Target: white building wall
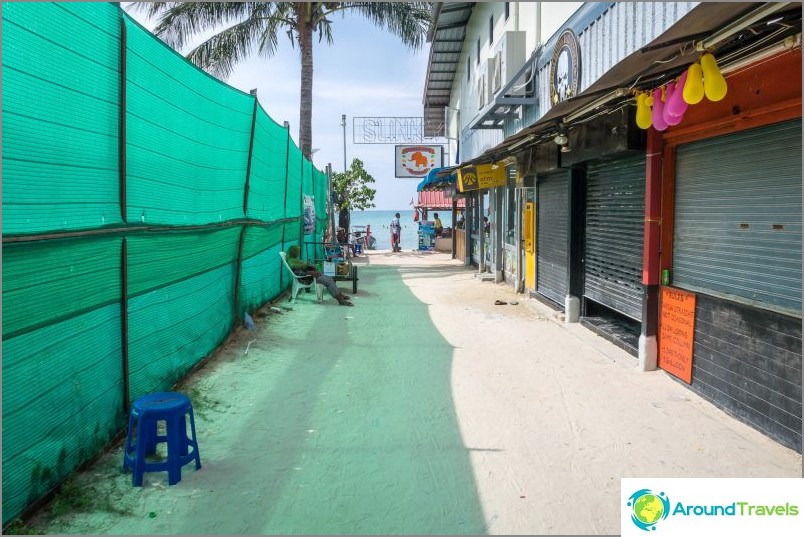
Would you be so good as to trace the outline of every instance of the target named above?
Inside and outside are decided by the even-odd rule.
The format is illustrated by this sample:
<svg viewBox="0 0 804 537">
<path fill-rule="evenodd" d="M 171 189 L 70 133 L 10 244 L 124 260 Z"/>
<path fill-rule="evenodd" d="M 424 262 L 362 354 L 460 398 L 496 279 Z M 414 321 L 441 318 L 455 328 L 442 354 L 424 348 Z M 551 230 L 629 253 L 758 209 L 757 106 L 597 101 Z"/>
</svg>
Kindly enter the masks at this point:
<svg viewBox="0 0 804 537">
<path fill-rule="evenodd" d="M 450 101 L 451 114 L 457 109 L 459 118 L 457 131 L 450 131 L 449 137 L 461 138 L 460 157 L 461 161 L 473 158 L 501 142 L 504 136 L 502 129 L 494 130 L 484 129 L 466 130 L 467 126 L 479 117 L 478 95 L 477 86 L 486 62 L 492 53 L 505 31 L 521 30 L 526 32 L 526 58 L 530 57 L 537 47 L 538 10 L 534 2 L 510 2 L 509 18 L 505 19 L 505 2 L 476 3 L 466 29 L 466 35 L 456 74 Z M 489 18 L 494 15 L 494 40 L 489 43 Z M 467 80 L 467 57 L 472 59 Z M 477 42 L 480 38 L 480 63 L 477 54 Z"/>
<path fill-rule="evenodd" d="M 585 90 L 621 60 L 649 43 L 674 24 L 696 6 L 699 2 L 616 2 L 578 35 L 581 59 L 581 79 L 579 87 L 579 93 Z M 552 106 L 549 88 L 550 63 L 546 62 L 538 71 L 540 109 L 538 113 L 539 118 L 546 114 Z M 552 45 L 568 25 L 566 24 L 551 36 L 545 49 L 548 59 L 552 54 Z"/>
</svg>

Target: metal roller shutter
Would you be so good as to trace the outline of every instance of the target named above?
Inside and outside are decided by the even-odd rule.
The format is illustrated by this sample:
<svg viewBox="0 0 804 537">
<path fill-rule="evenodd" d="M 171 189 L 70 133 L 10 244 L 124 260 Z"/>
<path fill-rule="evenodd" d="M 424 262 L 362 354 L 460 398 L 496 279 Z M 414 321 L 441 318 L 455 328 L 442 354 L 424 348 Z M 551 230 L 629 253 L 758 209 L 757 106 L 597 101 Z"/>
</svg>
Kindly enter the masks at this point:
<svg viewBox="0 0 804 537">
<path fill-rule="evenodd" d="M 802 120 L 796 120 L 678 146 L 676 157 L 675 212 L 673 256 L 673 285 L 728 298 L 788 314 L 801 315 L 802 277 Z"/>
<path fill-rule="evenodd" d="M 641 156 L 589 165 L 587 171 L 586 211 L 584 255 L 584 296 L 639 321 L 642 316 L 642 273 L 645 195 L 645 156 Z"/>
<path fill-rule="evenodd" d="M 565 297 L 568 291 L 568 255 L 567 251 L 569 227 L 568 212 L 568 171 L 563 171 L 538 177 L 537 232 L 537 292 L 563 306 Z"/>
</svg>

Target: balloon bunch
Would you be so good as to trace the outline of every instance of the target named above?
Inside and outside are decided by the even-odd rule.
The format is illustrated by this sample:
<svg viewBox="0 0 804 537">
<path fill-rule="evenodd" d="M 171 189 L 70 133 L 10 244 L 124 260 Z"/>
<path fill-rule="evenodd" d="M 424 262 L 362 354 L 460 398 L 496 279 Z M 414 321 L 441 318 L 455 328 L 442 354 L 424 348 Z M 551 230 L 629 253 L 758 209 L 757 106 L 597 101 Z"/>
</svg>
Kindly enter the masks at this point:
<svg viewBox="0 0 804 537">
<path fill-rule="evenodd" d="M 719 70 L 713 54 L 705 53 L 698 62 L 693 63 L 680 77 L 652 91 L 636 92 L 637 109 L 636 116 L 637 126 L 642 129 L 648 129 L 652 126 L 659 131 L 664 131 L 670 126 L 679 125 L 689 104 L 699 104 L 705 95 L 709 100 L 714 102 L 722 100 L 727 92 L 727 82 Z"/>
</svg>

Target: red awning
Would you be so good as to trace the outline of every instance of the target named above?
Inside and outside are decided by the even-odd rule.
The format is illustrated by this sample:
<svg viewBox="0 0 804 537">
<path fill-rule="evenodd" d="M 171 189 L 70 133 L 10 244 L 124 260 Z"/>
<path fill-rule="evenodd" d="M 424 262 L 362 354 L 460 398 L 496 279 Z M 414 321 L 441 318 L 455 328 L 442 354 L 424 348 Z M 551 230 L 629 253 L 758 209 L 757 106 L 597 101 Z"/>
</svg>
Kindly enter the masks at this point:
<svg viewBox="0 0 804 537">
<path fill-rule="evenodd" d="M 452 197 L 446 196 L 444 192 L 435 190 L 437 191 L 424 191 L 418 192 L 418 202 L 415 207 L 420 207 L 430 209 L 451 210 L 452 206 Z M 457 207 L 462 208 L 465 206 L 465 197 L 457 197 Z"/>
</svg>

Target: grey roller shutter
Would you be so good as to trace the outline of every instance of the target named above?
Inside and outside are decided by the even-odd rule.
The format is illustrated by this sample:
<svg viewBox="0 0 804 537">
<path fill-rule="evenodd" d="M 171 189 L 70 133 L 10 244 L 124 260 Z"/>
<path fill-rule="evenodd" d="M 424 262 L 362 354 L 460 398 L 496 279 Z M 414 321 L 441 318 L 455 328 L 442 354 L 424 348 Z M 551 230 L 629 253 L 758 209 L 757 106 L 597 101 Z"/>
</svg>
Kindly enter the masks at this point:
<svg viewBox="0 0 804 537">
<path fill-rule="evenodd" d="M 677 148 L 673 258 L 673 285 L 732 299 L 789 314 L 801 316 L 802 282 L 802 129 L 801 119 L 682 145 Z"/>
<path fill-rule="evenodd" d="M 537 234 L 537 292 L 563 306 L 568 287 L 567 279 L 568 255 L 567 250 L 569 226 L 568 213 L 568 171 L 557 172 L 538 177 Z"/>
<path fill-rule="evenodd" d="M 636 157 L 601 163 L 590 164 L 587 169 L 586 214 L 584 252 L 584 296 L 636 320 L 642 320 L 642 273 L 645 195 L 645 155 Z"/>
</svg>

